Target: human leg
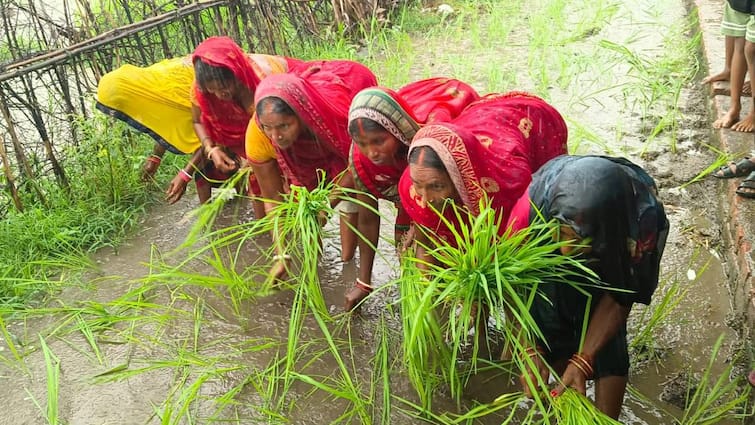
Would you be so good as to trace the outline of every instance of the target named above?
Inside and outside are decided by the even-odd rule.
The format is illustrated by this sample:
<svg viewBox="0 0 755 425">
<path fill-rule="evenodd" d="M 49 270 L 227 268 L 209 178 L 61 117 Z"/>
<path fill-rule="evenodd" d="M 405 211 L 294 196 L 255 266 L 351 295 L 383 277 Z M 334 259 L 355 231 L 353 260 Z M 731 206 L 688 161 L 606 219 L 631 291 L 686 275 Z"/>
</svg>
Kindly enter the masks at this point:
<svg viewBox="0 0 755 425">
<path fill-rule="evenodd" d="M 755 17 L 751 16 L 748 22 L 745 38 L 744 53 L 747 68 L 747 72 L 750 78 L 750 85 L 755 84 L 752 80 L 755 73 Z M 752 106 L 747 116 L 739 122 L 732 126 L 732 131 L 751 132 L 755 129 L 755 98 L 753 98 Z M 752 99 L 752 91 L 750 96 Z"/>
<path fill-rule="evenodd" d="M 718 81 L 727 81 L 730 79 L 731 65 L 733 55 L 734 47 L 734 43 L 735 37 L 729 36 L 725 36 L 725 60 L 724 69 L 717 73 L 709 75 L 702 80 L 700 84 L 709 84 Z"/>
<path fill-rule="evenodd" d="M 610 417 L 617 419 L 621 411 L 627 382 L 627 376 L 605 376 L 595 380 L 595 404 L 598 409 Z"/>
<path fill-rule="evenodd" d="M 714 121 L 713 128 L 728 128 L 738 122 L 741 109 L 741 91 L 743 86 L 745 75 L 747 72 L 747 66 L 744 51 L 745 39 L 737 37 L 734 42 L 734 51 L 732 61 L 730 86 L 731 88 L 731 100 L 729 110 L 721 117 Z"/>
<path fill-rule="evenodd" d="M 714 121 L 713 128 L 728 128 L 735 124 L 739 119 L 739 115 L 741 111 L 741 93 L 747 68 L 744 52 L 745 37 L 750 15 L 733 10 L 726 1 L 724 10 L 724 14 L 721 25 L 721 31 L 727 38 L 731 38 L 732 48 L 731 55 L 730 76 L 731 104 L 729 110 L 720 118 Z"/>
</svg>

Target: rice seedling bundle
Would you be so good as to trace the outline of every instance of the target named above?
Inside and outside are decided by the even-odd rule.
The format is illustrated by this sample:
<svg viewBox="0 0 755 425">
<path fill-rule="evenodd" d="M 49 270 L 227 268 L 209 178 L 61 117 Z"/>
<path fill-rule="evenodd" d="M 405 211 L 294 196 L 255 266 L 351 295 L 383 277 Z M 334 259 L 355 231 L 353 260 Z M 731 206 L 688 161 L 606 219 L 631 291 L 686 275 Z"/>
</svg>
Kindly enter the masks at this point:
<svg viewBox="0 0 755 425">
<path fill-rule="evenodd" d="M 460 349 L 469 344 L 470 329 L 475 329 L 469 365 L 472 372 L 476 369 L 479 351 L 486 342 L 479 337 L 487 336 L 487 312 L 498 318 L 493 327 L 509 343 L 519 373 L 532 367 L 532 362 L 524 350 L 543 337 L 529 310 L 538 295 L 538 285 L 544 282 L 562 283 L 579 287 L 593 281 L 594 275 L 575 258 L 558 254 L 558 248 L 568 243 L 555 241 L 554 234 L 557 228 L 553 223 L 535 224 L 515 234 L 507 231 L 501 236 L 498 229 L 502 226 L 500 216 L 482 200 L 479 216 L 451 205 L 458 222 L 463 224 L 457 226 L 443 218 L 446 225 L 452 232 L 453 240 L 448 241 L 430 236 L 433 246 L 425 247 L 432 260 L 429 264 L 413 258 L 406 263 L 400 285 L 404 327 L 404 354 L 410 378 L 425 408 L 429 408 L 433 389 L 443 380 L 450 386 L 451 394 L 458 400 L 466 380 L 458 370 Z M 540 382 L 540 388 L 547 384 Z"/>
<path fill-rule="evenodd" d="M 558 425 L 582 425 L 586 424 L 607 425 L 620 425 L 620 422 L 613 419 L 600 412 L 597 408 L 586 396 L 571 388 L 567 388 L 562 394 L 552 399 L 551 405 L 552 413 Z"/>
</svg>

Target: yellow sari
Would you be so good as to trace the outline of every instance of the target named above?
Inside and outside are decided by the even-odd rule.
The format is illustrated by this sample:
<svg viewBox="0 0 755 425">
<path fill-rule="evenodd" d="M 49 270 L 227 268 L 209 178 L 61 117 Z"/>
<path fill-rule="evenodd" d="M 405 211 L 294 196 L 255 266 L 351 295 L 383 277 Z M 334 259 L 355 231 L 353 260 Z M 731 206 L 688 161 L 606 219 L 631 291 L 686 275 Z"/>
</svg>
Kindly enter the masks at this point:
<svg viewBox="0 0 755 425">
<path fill-rule="evenodd" d="M 194 70 L 190 55 L 182 57 L 164 60 L 147 67 L 138 67 L 127 64 L 103 76 L 99 82 L 97 92 L 97 108 L 107 114 L 122 120 L 141 132 L 149 135 L 171 152 L 179 154 L 190 154 L 201 146 L 193 128 L 192 109 Z M 254 70 L 261 79 L 271 74 L 287 72 L 288 66 L 284 57 L 259 54 L 248 54 L 254 65 Z"/>
</svg>

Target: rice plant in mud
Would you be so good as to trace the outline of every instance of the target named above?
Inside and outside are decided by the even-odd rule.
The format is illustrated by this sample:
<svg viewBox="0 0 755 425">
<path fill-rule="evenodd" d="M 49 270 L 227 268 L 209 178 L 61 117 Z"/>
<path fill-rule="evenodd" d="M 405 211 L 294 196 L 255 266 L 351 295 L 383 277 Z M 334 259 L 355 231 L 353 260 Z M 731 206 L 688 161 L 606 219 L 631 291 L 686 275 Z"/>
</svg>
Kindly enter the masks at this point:
<svg viewBox="0 0 755 425">
<path fill-rule="evenodd" d="M 321 177 L 319 185 L 311 190 L 293 185 L 278 203 L 260 219 L 213 230 L 213 223 L 225 200 L 221 197 L 202 207 L 197 213 L 196 224 L 183 246 L 184 260 L 172 267 L 161 262 L 152 266 L 157 272 L 150 275 L 149 280 L 159 282 L 171 281 L 182 286 L 201 284 L 209 279 L 204 273 L 194 272 L 192 265 L 196 260 L 214 267 L 220 277 L 213 279 L 213 285 L 227 285 L 232 299 L 243 294 L 260 295 L 274 289 L 293 289 L 294 296 L 290 309 L 289 325 L 285 346 L 278 366 L 268 369 L 275 372 L 264 377 L 269 381 L 271 403 L 270 410 L 279 411 L 286 409 L 286 396 L 295 380 L 330 388 L 319 380 L 306 375 L 299 369 L 313 358 L 327 353 L 335 363 L 340 374 L 339 386 L 347 389 L 340 394 L 359 394 L 347 365 L 340 353 L 344 351 L 343 343 L 333 336 L 329 327 L 331 320 L 320 286 L 318 263 L 322 253 L 322 241 L 325 236 L 324 224 L 336 213 L 334 206 L 341 200 L 349 197 L 350 190 L 337 187 Z M 302 328 L 306 320 L 311 320 L 322 333 L 322 340 L 326 347 L 323 353 L 313 353 L 311 341 L 302 341 Z M 361 421 L 367 423 L 368 409 L 360 397 L 352 397 Z M 255 247 L 256 258 L 243 258 L 249 250 L 246 244 Z M 236 298 L 233 302 L 236 311 L 241 315 L 241 300 Z"/>
<path fill-rule="evenodd" d="M 544 281 L 574 286 L 587 295 L 584 286 L 595 284 L 594 274 L 575 257 L 560 255 L 557 250 L 569 242 L 556 241 L 554 235 L 557 228 L 553 223 L 535 224 L 519 232 L 499 234 L 502 225 L 500 216 L 483 201 L 477 217 L 450 204 L 459 223 L 467 223 L 457 227 L 440 215 L 452 233 L 452 240 L 439 239 L 430 234 L 431 246 L 425 247 L 433 261 L 427 263 L 410 257 L 403 266 L 403 276 L 399 285 L 404 334 L 403 351 L 410 380 L 418 394 L 423 408 L 430 411 L 433 393 L 442 384 L 449 385 L 452 396 L 458 401 L 468 377 L 477 369 L 479 360 L 490 355 L 493 348 L 489 342 L 496 334 L 506 342 L 506 352 L 512 359 L 516 372 L 523 374 L 533 394 L 539 394 L 538 389 L 548 387 L 541 377 L 522 373 L 533 369 L 533 361 L 526 350 L 544 338 L 530 311 L 533 301 L 540 295 L 538 288 Z M 460 370 L 462 352 L 468 352 L 467 371 Z M 540 398 L 536 396 L 541 412 L 546 410 Z M 492 319 L 492 330 L 488 329 L 489 315 Z"/>
</svg>

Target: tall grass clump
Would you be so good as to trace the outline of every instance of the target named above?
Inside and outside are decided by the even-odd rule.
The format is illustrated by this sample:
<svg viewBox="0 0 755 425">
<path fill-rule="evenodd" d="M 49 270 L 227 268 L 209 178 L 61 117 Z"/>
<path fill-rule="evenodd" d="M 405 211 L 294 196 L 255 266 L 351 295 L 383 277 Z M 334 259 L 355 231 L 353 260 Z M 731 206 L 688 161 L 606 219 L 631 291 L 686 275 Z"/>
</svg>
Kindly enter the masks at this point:
<svg viewBox="0 0 755 425">
<path fill-rule="evenodd" d="M 579 282 L 593 282 L 593 274 L 575 258 L 558 254 L 558 248 L 569 242 L 554 242 L 554 233 L 557 228 L 553 223 L 535 224 L 517 233 L 507 232 L 499 237 L 500 215 L 482 203 L 480 214 L 476 217 L 453 206 L 458 223 L 468 223 L 457 227 L 443 219 L 453 235 L 451 242 L 435 238 L 433 246 L 425 247 L 433 260 L 429 264 L 416 259 L 409 260 L 400 285 L 404 335 L 404 356 L 410 379 L 424 407 L 429 411 L 433 392 L 442 382 L 449 385 L 452 396 L 458 400 L 468 377 L 459 371 L 460 353 L 471 344 L 470 372 L 475 371 L 481 350 L 491 352 L 488 342 L 488 312 L 495 320 L 494 331 L 506 341 L 519 371 L 529 370 L 533 362 L 524 352 L 537 341 L 544 339 L 530 312 L 531 305 L 539 295 L 538 286 L 544 282 L 572 285 L 583 291 Z M 533 394 L 545 386 L 546 382 L 529 382 Z M 474 329 L 475 337 L 469 342 L 470 329 Z"/>
<path fill-rule="evenodd" d="M 688 386 L 687 403 L 683 416 L 676 421 L 678 425 L 712 425 L 728 420 L 743 420 L 753 415 L 752 407 L 749 405 L 751 388 L 745 381 L 743 376 L 732 378 L 735 362 L 730 362 L 719 372 L 715 372 L 715 365 L 724 341 L 725 336 L 721 335 L 711 350 L 710 359 L 701 377 L 699 384 L 694 391 Z"/>
<path fill-rule="evenodd" d="M 68 179 L 67 188 L 49 180 L 43 180 L 39 183 L 46 193 L 46 203 L 35 202 L 31 199 L 25 199 L 23 212 L 11 211 L 0 223 L 0 275 L 6 283 L 0 286 L 0 304 L 24 306 L 36 295 L 42 296 L 73 279 L 74 273 L 91 267 L 91 262 L 86 259 L 87 254 L 103 247 L 116 247 L 143 214 L 146 207 L 154 197 L 139 180 L 138 159 L 139 145 L 128 142 L 121 131 L 123 127 L 101 117 L 77 122 L 85 137 L 78 146 L 70 145 L 65 152 L 66 160 L 62 163 Z"/>
</svg>

